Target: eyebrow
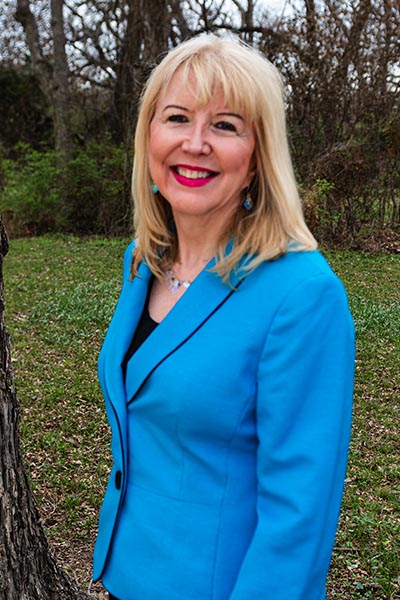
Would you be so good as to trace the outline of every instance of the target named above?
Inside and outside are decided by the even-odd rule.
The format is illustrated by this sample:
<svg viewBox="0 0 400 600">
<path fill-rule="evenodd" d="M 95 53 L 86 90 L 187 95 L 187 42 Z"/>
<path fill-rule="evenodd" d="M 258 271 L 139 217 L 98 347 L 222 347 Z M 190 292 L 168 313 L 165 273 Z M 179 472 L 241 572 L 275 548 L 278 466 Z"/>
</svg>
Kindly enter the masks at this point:
<svg viewBox="0 0 400 600">
<path fill-rule="evenodd" d="M 242 121 L 244 121 L 244 119 L 240 114 L 234 113 L 227 111 L 222 111 L 217 113 L 217 116 L 229 116 L 234 117 L 241 120 Z M 163 110 L 163 112 L 166 110 L 173 108 L 185 111 L 186 112 L 190 112 L 190 109 L 186 107 L 179 105 L 172 104 L 170 105 L 166 105 Z"/>
<path fill-rule="evenodd" d="M 168 109 L 174 108 L 177 109 L 182 110 L 188 112 L 190 112 L 188 108 L 178 105 L 172 104 L 171 105 L 167 105 L 163 108 L 163 112 Z"/>
<path fill-rule="evenodd" d="M 220 112 L 216 114 L 219 116 L 231 116 L 239 119 L 243 121 L 244 121 L 244 119 L 240 114 L 229 112 Z"/>
</svg>

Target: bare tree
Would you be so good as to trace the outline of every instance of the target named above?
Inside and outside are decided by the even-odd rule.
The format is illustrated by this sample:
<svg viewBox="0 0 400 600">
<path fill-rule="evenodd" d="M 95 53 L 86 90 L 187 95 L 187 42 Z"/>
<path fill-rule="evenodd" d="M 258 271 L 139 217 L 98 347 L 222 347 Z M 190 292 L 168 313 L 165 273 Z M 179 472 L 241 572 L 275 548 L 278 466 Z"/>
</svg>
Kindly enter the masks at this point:
<svg viewBox="0 0 400 600">
<path fill-rule="evenodd" d="M 69 73 L 65 46 L 66 42 L 64 33 L 63 0 L 51 0 L 52 57 L 45 53 L 41 43 L 37 19 L 32 11 L 29 0 L 17 0 L 16 18 L 21 24 L 24 30 L 33 68 L 37 74 L 40 85 L 53 111 L 56 150 L 58 154 L 60 167 L 65 167 L 70 160 L 72 147 L 70 119 L 70 97 L 68 75 Z"/>
<path fill-rule="evenodd" d="M 168 15 L 168 2 L 164 0 L 127 0 L 127 21 L 125 33 L 120 45 L 117 58 L 115 88 L 114 86 L 115 127 L 120 139 L 125 139 L 130 147 L 128 142 L 132 139 L 138 104 L 139 97 L 144 83 L 151 70 L 155 65 L 161 54 L 167 50 L 170 30 Z"/>
<path fill-rule="evenodd" d="M 0 597 L 9 600 L 84 600 L 89 597 L 79 591 L 56 564 L 50 554 L 45 534 L 43 530 L 21 456 L 19 434 L 19 408 L 14 383 L 14 377 L 11 365 L 10 339 L 4 324 L 3 276 L 2 271 L 3 260 L 8 250 L 7 236 L 0 215 L 0 463 L 0 515 L 1 519 L 0 536 Z"/>
<path fill-rule="evenodd" d="M 71 157 L 72 144 L 70 120 L 70 103 L 69 72 L 66 53 L 66 42 L 64 28 L 63 5 L 63 0 L 51 0 L 51 25 L 53 37 L 53 83 L 52 87 L 53 107 L 55 124 L 56 144 L 56 149 L 61 156 L 61 161 L 62 165 L 67 165 Z"/>
<path fill-rule="evenodd" d="M 288 114 L 292 145 L 298 175 L 305 187 L 312 190 L 320 212 L 321 235 L 348 241 L 358 235 L 366 223 L 382 226 L 398 223 L 399 213 L 398 191 L 400 178 L 399 165 L 399 146 L 393 142 L 392 132 L 399 129 L 399 78 L 397 66 L 400 62 L 399 30 L 400 24 L 400 8 L 398 0 L 361 0 L 357 3 L 337 0 L 305 1 L 296 4 L 281 29 L 283 43 L 274 60 L 288 83 Z"/>
<path fill-rule="evenodd" d="M 27 47 L 25 43 L 24 36 L 22 28 L 15 18 L 15 4 L 14 0 L 2 0 L 0 11 L 0 59 L 3 64 L 9 65 L 13 64 L 18 65 L 24 64 L 28 51 Z"/>
</svg>

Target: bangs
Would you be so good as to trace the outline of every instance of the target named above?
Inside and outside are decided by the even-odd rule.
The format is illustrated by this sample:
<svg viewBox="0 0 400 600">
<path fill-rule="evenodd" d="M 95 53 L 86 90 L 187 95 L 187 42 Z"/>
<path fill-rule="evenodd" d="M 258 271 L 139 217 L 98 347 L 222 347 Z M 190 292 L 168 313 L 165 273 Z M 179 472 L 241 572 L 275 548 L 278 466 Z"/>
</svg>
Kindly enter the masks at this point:
<svg viewBox="0 0 400 600">
<path fill-rule="evenodd" d="M 219 239 L 219 252 L 215 269 L 229 286 L 231 272 L 235 271 L 245 256 L 253 258 L 245 264 L 246 273 L 254 269 L 262 262 L 274 259 L 289 250 L 310 250 L 316 248 L 316 242 L 305 224 L 288 146 L 285 115 L 283 81 L 275 67 L 257 51 L 242 42 L 208 33 L 182 43 L 167 54 L 151 74 L 143 90 L 136 129 L 134 165 L 132 184 L 135 231 L 139 241 L 135 251 L 132 274 L 137 275 L 140 262 L 145 259 L 152 271 L 161 280 L 165 280 L 164 263 L 160 263 L 160 248 L 167 261 L 173 262 L 178 258 L 179 241 L 171 225 L 171 212 L 167 210 L 168 202 L 153 191 L 148 155 L 149 129 L 161 96 L 179 70 L 179 87 L 185 86 L 203 109 L 220 95 L 229 109 L 245 118 L 254 127 L 255 139 L 256 176 L 251 188 L 254 207 L 250 214 L 244 215 L 244 209 L 240 208 L 233 223 L 229 223 Z M 226 242 L 233 236 L 236 241 L 230 255 L 225 255 Z"/>
<path fill-rule="evenodd" d="M 200 106 L 204 106 L 214 99 L 217 95 L 222 94 L 225 102 L 231 110 L 240 114 L 250 122 L 256 121 L 258 100 L 252 77 L 237 65 L 232 65 L 232 59 L 228 62 L 218 54 L 200 54 L 191 55 L 180 67 L 184 85 L 188 88 L 198 102 Z"/>
</svg>

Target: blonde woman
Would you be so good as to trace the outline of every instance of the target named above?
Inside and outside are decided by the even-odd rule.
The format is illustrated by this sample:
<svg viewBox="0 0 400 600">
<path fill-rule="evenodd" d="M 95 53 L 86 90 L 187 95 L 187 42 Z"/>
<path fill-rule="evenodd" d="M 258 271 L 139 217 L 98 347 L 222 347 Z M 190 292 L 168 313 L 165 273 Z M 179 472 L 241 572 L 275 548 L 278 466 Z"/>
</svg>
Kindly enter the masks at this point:
<svg viewBox="0 0 400 600">
<path fill-rule="evenodd" d="M 136 132 L 133 188 L 137 239 L 125 253 L 122 291 L 100 355 L 99 374 L 112 434 L 113 467 L 101 512 L 94 561 L 94 580 L 102 580 L 112 599 L 125 600 L 323 600 L 343 489 L 350 429 L 354 360 L 353 326 L 344 288 L 316 248 L 316 243 L 304 221 L 288 149 L 281 79 L 273 66 L 256 51 L 235 40 L 206 35 L 189 41 L 172 50 L 154 70 L 144 91 Z"/>
</svg>

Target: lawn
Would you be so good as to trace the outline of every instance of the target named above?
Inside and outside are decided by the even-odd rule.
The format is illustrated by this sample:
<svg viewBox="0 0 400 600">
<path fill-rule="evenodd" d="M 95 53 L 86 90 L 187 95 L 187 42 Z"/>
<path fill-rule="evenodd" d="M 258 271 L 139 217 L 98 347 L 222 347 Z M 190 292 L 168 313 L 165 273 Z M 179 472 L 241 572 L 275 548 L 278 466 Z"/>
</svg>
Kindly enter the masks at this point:
<svg viewBox="0 0 400 600">
<path fill-rule="evenodd" d="M 4 266 L 6 310 L 6 324 L 12 336 L 12 355 L 18 395 L 21 405 L 21 433 L 24 458 L 45 528 L 54 554 L 70 575 L 85 589 L 90 582 L 90 564 L 98 511 L 110 466 L 108 447 L 109 434 L 96 375 L 96 362 L 102 339 L 119 293 L 123 253 L 127 240 L 83 239 L 67 236 L 12 240 Z M 400 385 L 400 261 L 397 255 L 371 254 L 343 251 L 326 253 L 334 269 L 346 284 L 357 330 L 357 360 L 353 434 L 342 514 L 328 585 L 328 600 L 350 600 L 364 598 L 379 600 L 400 599 Z M 101 586 L 92 587 L 93 598 L 102 598 Z"/>
</svg>

